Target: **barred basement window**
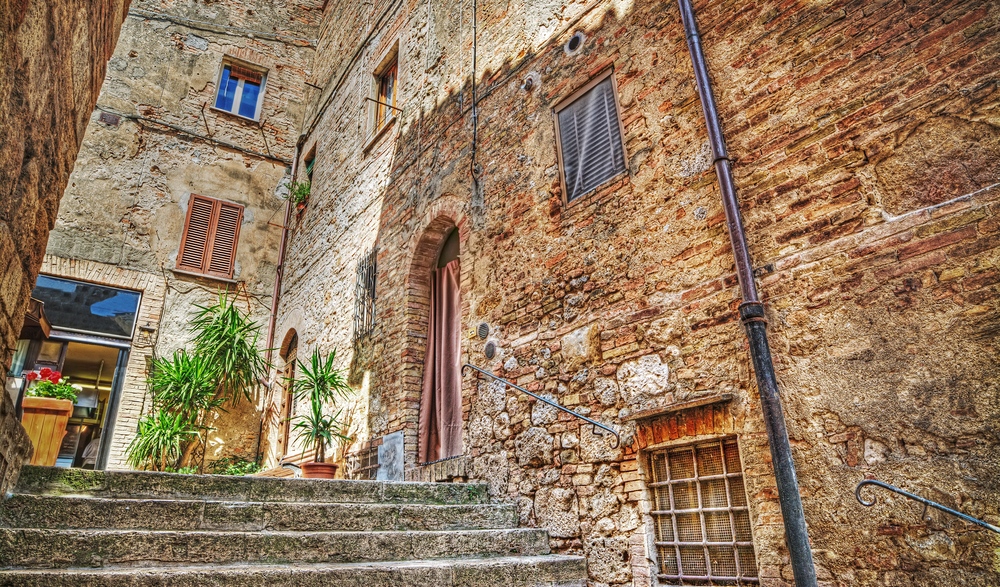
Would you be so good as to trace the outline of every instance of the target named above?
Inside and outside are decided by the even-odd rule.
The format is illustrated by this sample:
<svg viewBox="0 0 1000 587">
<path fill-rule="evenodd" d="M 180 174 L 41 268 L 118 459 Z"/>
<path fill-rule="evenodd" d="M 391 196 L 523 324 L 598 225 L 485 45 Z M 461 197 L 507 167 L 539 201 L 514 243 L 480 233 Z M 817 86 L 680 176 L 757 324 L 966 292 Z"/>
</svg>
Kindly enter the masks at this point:
<svg viewBox="0 0 1000 587">
<path fill-rule="evenodd" d="M 232 279 L 235 255 L 242 218 L 242 206 L 203 196 L 192 194 L 189 202 L 187 215 L 176 266 L 177 270 L 198 273 L 225 279 Z"/>
<path fill-rule="evenodd" d="M 358 262 L 355 295 L 354 328 L 354 341 L 369 336 L 374 328 L 376 291 L 377 261 L 378 247 L 376 246 Z"/>
<path fill-rule="evenodd" d="M 624 134 L 620 119 L 612 69 L 597 78 L 570 96 L 555 108 L 557 146 L 563 190 L 564 205 L 597 188 L 614 177 L 627 171 L 623 139 Z"/>
<path fill-rule="evenodd" d="M 659 579 L 687 585 L 735 585 L 758 582 L 748 507 L 737 442 L 735 438 L 666 450 L 650 455 L 648 463 L 652 482 L 648 484 L 655 494 L 654 517 Z"/>
</svg>

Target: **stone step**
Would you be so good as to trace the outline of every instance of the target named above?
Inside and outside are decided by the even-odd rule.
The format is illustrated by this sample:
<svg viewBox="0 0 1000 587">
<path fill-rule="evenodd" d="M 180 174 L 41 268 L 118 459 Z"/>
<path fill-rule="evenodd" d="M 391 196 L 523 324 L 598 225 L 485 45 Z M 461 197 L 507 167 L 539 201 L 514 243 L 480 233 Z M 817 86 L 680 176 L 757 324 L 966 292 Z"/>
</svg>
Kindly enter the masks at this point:
<svg viewBox="0 0 1000 587">
<path fill-rule="evenodd" d="M 303 587 L 334 585 L 341 587 L 372 587 L 395 586 L 420 587 L 586 587 L 586 561 L 581 557 L 550 555 L 476 559 L 405 562 L 263 566 L 253 565 L 114 570 L 28 570 L 0 572 L 0 587 L 147 587 L 187 587 L 207 585 L 222 587 Z"/>
<path fill-rule="evenodd" d="M 370 562 L 506 556 L 540 555 L 550 553 L 547 532 L 543 530 L 525 529 L 389 532 L 249 532 L 193 531 L 83 530 L 65 530 L 0 528 L 0 568 L 140 567 L 203 564 L 270 563 L 366 563 Z"/>
<path fill-rule="evenodd" d="M 517 527 L 516 506 L 495 504 L 453 505 L 401 504 L 290 503 L 276 502 L 228 502 L 197 500 L 129 499 L 48 496 L 24 494 L 16 494 L 5 500 L 0 508 L 0 524 L 9 528 L 64 529 L 276 531 L 362 531 L 503 529 Z"/>
<path fill-rule="evenodd" d="M 151 498 L 226 501 L 271 502 L 370 503 L 393 504 L 411 503 L 434 504 L 478 504 L 488 502 L 487 486 L 483 484 L 448 484 L 369 481 L 296 479 L 207 475 L 187 475 L 147 472 L 101 471 L 32 466 L 24 466 L 22 470 L 14 494 L 63 495 L 130 499 Z"/>
</svg>

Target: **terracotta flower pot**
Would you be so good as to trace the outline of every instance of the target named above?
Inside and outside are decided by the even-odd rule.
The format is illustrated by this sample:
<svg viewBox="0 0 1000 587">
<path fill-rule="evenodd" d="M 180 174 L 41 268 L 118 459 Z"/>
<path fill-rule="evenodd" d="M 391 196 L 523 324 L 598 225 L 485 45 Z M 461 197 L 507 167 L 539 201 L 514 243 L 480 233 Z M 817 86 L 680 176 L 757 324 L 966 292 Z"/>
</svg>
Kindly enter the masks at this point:
<svg viewBox="0 0 1000 587">
<path fill-rule="evenodd" d="M 66 432 L 67 422 L 73 410 L 73 405 L 72 401 L 51 398 L 26 396 L 23 401 L 23 410 L 22 423 L 28 434 L 34 447 L 34 451 L 31 461 L 31 465 L 51 466 L 55 465 L 62 442 Z"/>
<path fill-rule="evenodd" d="M 304 478 L 311 479 L 334 479 L 339 465 L 333 464 L 318 462 L 302 463 L 301 466 Z"/>
</svg>

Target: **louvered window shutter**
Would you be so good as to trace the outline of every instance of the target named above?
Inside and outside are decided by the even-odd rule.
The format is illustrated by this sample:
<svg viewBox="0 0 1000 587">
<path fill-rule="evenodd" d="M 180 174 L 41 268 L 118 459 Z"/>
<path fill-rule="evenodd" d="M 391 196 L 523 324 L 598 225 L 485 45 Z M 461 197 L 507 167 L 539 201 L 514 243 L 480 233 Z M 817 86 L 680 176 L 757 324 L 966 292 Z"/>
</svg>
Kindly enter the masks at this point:
<svg viewBox="0 0 1000 587">
<path fill-rule="evenodd" d="M 235 254 L 242 217 L 243 207 L 202 196 L 192 194 L 189 205 L 188 216 L 178 258 L 177 269 L 228 279 L 232 277 Z"/>
<path fill-rule="evenodd" d="M 208 250 L 209 239 L 213 228 L 214 218 L 215 200 L 192 194 L 190 201 L 180 252 L 178 256 L 177 268 L 185 271 L 203 272 Z"/>
<path fill-rule="evenodd" d="M 206 274 L 228 279 L 232 277 L 235 254 L 242 214 L 242 207 L 219 201 L 217 220 L 211 243 L 211 252 L 208 259 Z"/>
<path fill-rule="evenodd" d="M 612 79 L 610 75 L 557 114 L 567 203 L 592 190 L 604 182 L 627 170 Z"/>
</svg>

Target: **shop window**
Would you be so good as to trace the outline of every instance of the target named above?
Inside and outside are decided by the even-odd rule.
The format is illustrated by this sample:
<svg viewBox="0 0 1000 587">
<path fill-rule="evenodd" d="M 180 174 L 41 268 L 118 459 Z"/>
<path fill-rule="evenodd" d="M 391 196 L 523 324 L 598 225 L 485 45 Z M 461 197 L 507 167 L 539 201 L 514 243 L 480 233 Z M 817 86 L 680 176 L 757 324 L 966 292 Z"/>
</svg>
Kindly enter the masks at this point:
<svg viewBox="0 0 1000 587">
<path fill-rule="evenodd" d="M 651 454 L 648 461 L 649 485 L 654 495 L 653 515 L 658 573 L 660 580 L 695 585 L 711 585 L 744 581 L 756 582 L 757 572 L 746 493 L 738 446 L 735 437 L 717 441 L 669 449 Z"/>
<path fill-rule="evenodd" d="M 140 292 L 81 282 L 39 274 L 31 297 L 44 303 L 45 316 L 55 329 L 125 339 L 132 339 L 141 296 Z M 58 362 L 60 357 L 49 357 L 48 349 L 60 348 L 45 342 L 40 357 L 45 357 L 44 362 Z"/>
<path fill-rule="evenodd" d="M 561 102 L 555 109 L 556 135 L 564 202 L 568 203 L 597 188 L 609 180 L 627 171 L 622 130 L 612 69 L 605 74 L 597 78 Z"/>
<path fill-rule="evenodd" d="M 203 196 L 192 194 L 189 203 L 187 217 L 176 266 L 176 270 L 198 273 L 219 278 L 232 279 L 236 249 L 243 210 L 242 206 Z"/>
<path fill-rule="evenodd" d="M 261 104 L 267 76 L 266 71 L 249 65 L 227 60 L 223 62 L 214 108 L 255 120 L 259 119 Z"/>
</svg>

